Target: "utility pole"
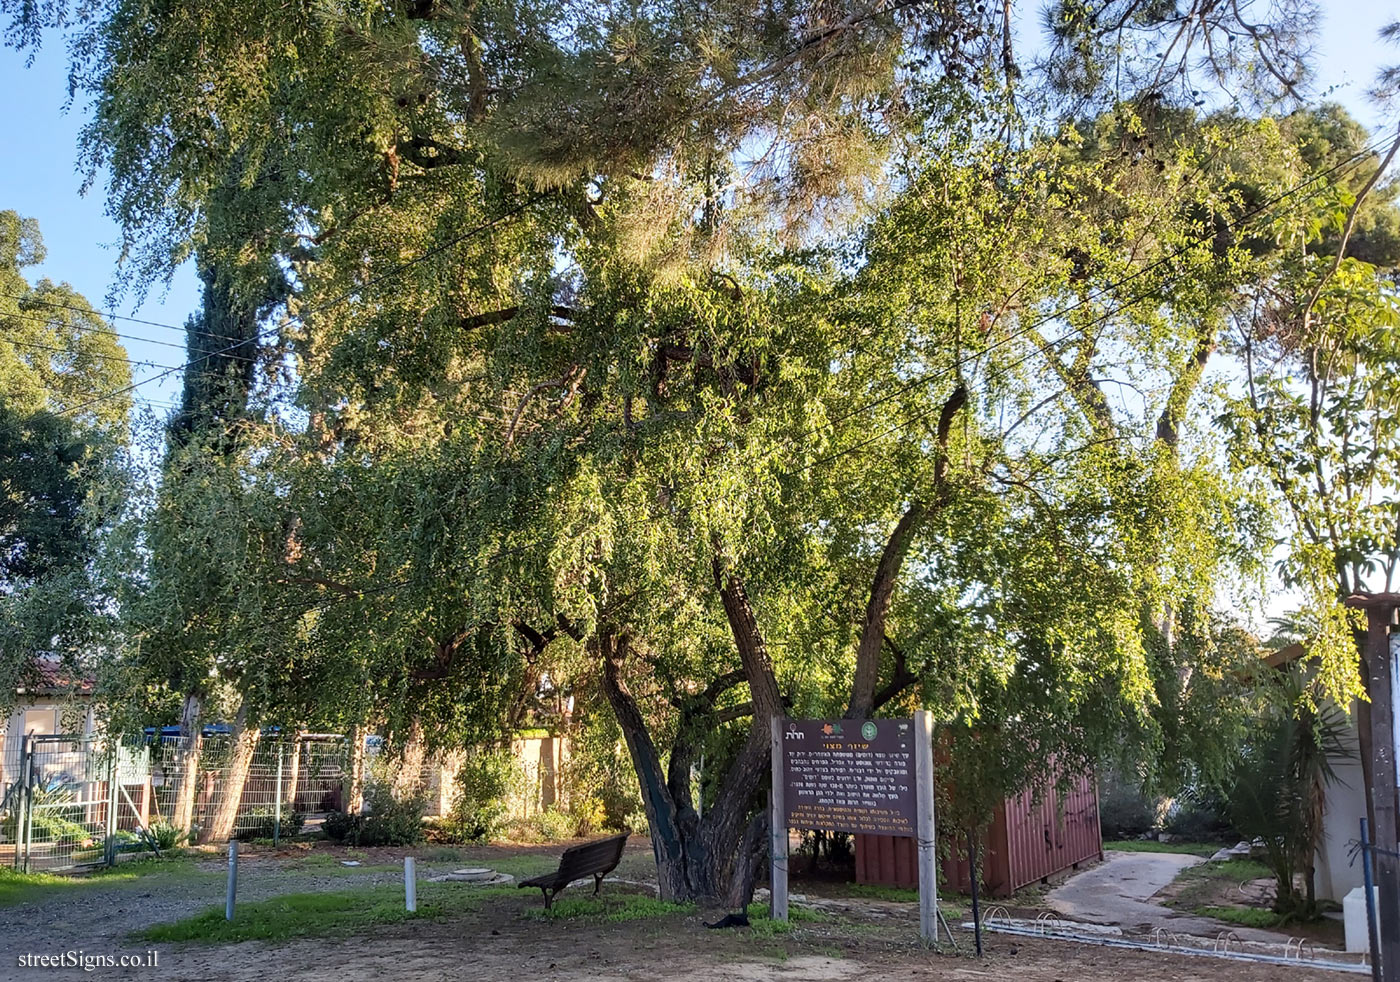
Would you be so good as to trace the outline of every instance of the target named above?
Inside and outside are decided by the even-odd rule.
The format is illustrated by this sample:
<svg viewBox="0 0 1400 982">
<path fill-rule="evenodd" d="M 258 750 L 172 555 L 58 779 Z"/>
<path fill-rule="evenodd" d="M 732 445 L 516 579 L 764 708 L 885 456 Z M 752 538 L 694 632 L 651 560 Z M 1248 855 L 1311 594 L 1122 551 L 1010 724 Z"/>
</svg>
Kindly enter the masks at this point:
<svg viewBox="0 0 1400 982">
<path fill-rule="evenodd" d="M 1367 617 L 1366 663 L 1370 703 L 1372 776 L 1371 798 L 1375 817 L 1374 840 L 1376 875 L 1379 898 L 1378 911 L 1381 982 L 1400 982 L 1400 827 L 1397 823 L 1397 734 L 1395 724 L 1395 690 L 1396 660 L 1392 651 L 1391 631 L 1400 603 L 1400 594 L 1354 594 L 1345 601 L 1349 607 L 1365 610 Z"/>
</svg>

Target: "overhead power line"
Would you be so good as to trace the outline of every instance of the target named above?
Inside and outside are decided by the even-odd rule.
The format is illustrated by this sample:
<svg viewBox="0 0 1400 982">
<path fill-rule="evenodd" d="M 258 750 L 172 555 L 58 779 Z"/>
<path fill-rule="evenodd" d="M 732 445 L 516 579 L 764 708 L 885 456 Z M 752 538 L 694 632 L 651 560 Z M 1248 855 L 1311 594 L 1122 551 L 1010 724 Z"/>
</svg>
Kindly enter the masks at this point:
<svg viewBox="0 0 1400 982">
<path fill-rule="evenodd" d="M 109 361 L 119 361 L 135 367 L 144 367 L 170 370 L 172 366 L 96 351 L 83 351 L 31 341 L 0 334 L 0 342 L 16 345 L 23 347 L 69 355 L 78 358 L 94 358 Z"/>
<path fill-rule="evenodd" d="M 304 323 L 306 318 L 344 303 L 374 286 L 397 277 L 411 268 L 497 226 L 523 212 L 546 196 L 538 194 L 498 216 L 385 271 L 325 302 L 311 307 L 289 320 Z M 65 413 L 81 412 L 108 399 L 127 393 L 138 387 L 149 384 L 178 371 L 184 371 L 211 359 L 235 350 L 249 344 L 256 344 L 281 330 L 282 325 L 277 325 L 259 332 L 252 337 L 204 354 L 181 365 L 172 367 L 157 375 L 99 395 L 85 403 L 69 408 Z"/>
</svg>

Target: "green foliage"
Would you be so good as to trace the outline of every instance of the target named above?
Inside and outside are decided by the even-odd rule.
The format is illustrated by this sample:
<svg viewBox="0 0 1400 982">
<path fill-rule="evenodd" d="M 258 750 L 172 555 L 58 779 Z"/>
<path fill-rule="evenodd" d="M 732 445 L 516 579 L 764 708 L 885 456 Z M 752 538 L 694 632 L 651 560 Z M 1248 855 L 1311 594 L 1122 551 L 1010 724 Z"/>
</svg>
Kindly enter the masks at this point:
<svg viewBox="0 0 1400 982">
<path fill-rule="evenodd" d="M 1105 840 L 1132 838 L 1156 829 L 1158 823 L 1158 811 L 1155 801 L 1150 798 L 1143 789 L 1140 782 L 1117 771 L 1110 771 L 1100 776 L 1098 790 L 1101 833 Z"/>
<path fill-rule="evenodd" d="M 747 913 L 750 924 L 748 933 L 753 937 L 764 938 L 791 933 L 795 925 L 823 920 L 829 915 L 816 909 L 790 905 L 788 921 L 780 921 L 772 919 L 767 904 L 754 903 L 747 906 Z"/>
<path fill-rule="evenodd" d="M 76 805 L 66 806 L 77 800 L 77 788 L 61 781 L 52 781 L 32 788 L 30 799 L 33 811 L 26 814 L 26 823 L 33 843 L 60 843 L 81 845 L 93 841 L 94 835 L 83 823 L 83 807 Z M 18 825 L 21 810 L 15 805 L 0 820 L 0 835 L 10 842 L 15 842 L 23 834 Z"/>
<path fill-rule="evenodd" d="M 423 817 L 427 800 L 421 795 L 411 795 L 395 798 L 387 788 L 371 786 L 366 795 L 367 814 L 354 815 L 343 812 L 330 812 L 323 823 L 322 830 L 331 840 L 353 846 L 394 846 L 417 845 L 424 841 Z"/>
<path fill-rule="evenodd" d="M 1164 831 L 1174 836 L 1197 840 L 1235 843 L 1244 836 L 1230 822 L 1228 804 L 1215 789 L 1202 788 L 1193 790 L 1183 795 L 1163 826 Z"/>
<path fill-rule="evenodd" d="M 272 809 L 263 808 L 238 816 L 239 827 L 234 837 L 241 841 L 264 840 L 272 840 L 278 823 L 277 816 Z M 301 832 L 305 822 L 305 813 L 284 808 L 280 817 L 280 830 L 279 837 L 284 838 L 295 836 Z"/>
<path fill-rule="evenodd" d="M 1357 162 L 1296 223 L 1278 223 L 1280 231 L 1306 246 L 1277 255 L 1267 277 L 1246 292 L 1251 304 L 1237 319 L 1244 384 L 1222 394 L 1218 424 L 1229 440 L 1230 461 L 1279 510 L 1286 549 L 1279 570 L 1283 583 L 1303 598 L 1296 621 L 1317 674 L 1317 695 L 1345 707 L 1364 692 L 1357 670 L 1364 619 L 1341 605 L 1355 591 L 1387 589 L 1400 561 L 1394 518 L 1400 499 L 1400 440 L 1392 381 L 1400 361 L 1394 328 L 1400 321 L 1394 275 L 1400 258 L 1400 187 L 1382 180 L 1362 199 L 1365 183 L 1378 173 L 1377 153 L 1366 149 L 1367 134 L 1335 106 L 1296 115 L 1287 120 L 1310 164 Z M 1338 254 L 1349 222 L 1353 230 L 1348 253 Z"/>
<path fill-rule="evenodd" d="M 163 851 L 175 848 L 186 842 L 188 838 L 186 830 L 177 827 L 166 821 L 158 821 L 150 824 L 147 831 L 153 837 L 158 848 Z"/>
<path fill-rule="evenodd" d="M 1324 833 L 1323 819 L 1327 787 L 1336 780 L 1333 763 L 1351 754 L 1345 743 L 1346 722 L 1336 710 L 1315 711 L 1303 697 L 1303 683 L 1297 668 L 1283 674 L 1277 688 L 1269 693 L 1255 724 L 1255 736 L 1246 744 L 1235 768 L 1221 790 L 1231 824 L 1247 839 L 1262 841 L 1268 867 L 1276 881 L 1275 911 L 1281 915 L 1311 917 L 1317 914 L 1313 862 Z"/>
<path fill-rule="evenodd" d="M 527 842 L 549 842 L 572 838 L 577 834 L 578 820 L 571 814 L 551 807 L 543 809 L 528 817 L 510 823 L 510 838 L 516 841 Z"/>
<path fill-rule="evenodd" d="M 580 818 L 581 835 L 593 831 L 646 831 L 643 805 L 635 774 L 629 764 L 621 731 L 613 717 L 608 713 L 596 712 L 582 720 L 570 739 L 570 752 L 565 765 L 571 812 Z"/>
<path fill-rule="evenodd" d="M 1274 911 L 1257 908 L 1230 906 L 1218 906 L 1206 905 L 1193 909 L 1196 914 L 1243 925 L 1249 927 L 1266 929 L 1280 926 L 1290 921 L 1289 917 Z"/>
<path fill-rule="evenodd" d="M 333 811 L 326 814 L 320 829 L 326 837 L 335 842 L 353 844 L 362 826 L 362 816 L 352 814 L 342 811 Z"/>
<path fill-rule="evenodd" d="M 45 252 L 36 221 L 0 210 L 0 711 L 6 711 L 17 687 L 38 685 L 36 651 L 57 654 L 68 677 L 89 671 L 89 650 L 111 639 L 112 609 L 99 574 L 99 546 L 121 506 L 124 479 L 119 458 L 130 400 L 126 396 L 96 402 L 98 396 L 124 387 L 131 379 L 124 352 L 99 314 L 72 288 L 43 279 L 31 285 L 22 272 L 43 260 Z"/>
<path fill-rule="evenodd" d="M 1102 847 L 1108 851 L 1144 852 L 1195 855 L 1208 857 L 1219 851 L 1222 845 L 1219 841 L 1205 842 L 1184 841 L 1174 839 L 1169 842 L 1129 839 L 1131 840 L 1105 840 Z"/>
<path fill-rule="evenodd" d="M 478 842 L 498 838 L 505 829 L 508 812 L 507 800 L 519 781 L 518 766 L 515 756 L 507 747 L 475 750 L 466 757 L 457 773 L 457 797 L 451 810 L 438 825 L 438 830 L 448 842 Z"/>
</svg>

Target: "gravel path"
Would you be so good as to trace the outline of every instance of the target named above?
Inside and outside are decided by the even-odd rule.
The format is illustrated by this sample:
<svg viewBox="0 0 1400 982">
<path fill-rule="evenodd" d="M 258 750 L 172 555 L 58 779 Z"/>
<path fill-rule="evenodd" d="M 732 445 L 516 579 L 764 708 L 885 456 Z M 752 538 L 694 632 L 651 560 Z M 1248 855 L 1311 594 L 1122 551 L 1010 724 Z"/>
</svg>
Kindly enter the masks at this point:
<svg viewBox="0 0 1400 982">
<path fill-rule="evenodd" d="M 1213 938 L 1225 929 L 1243 940 L 1278 943 L 1280 936 L 1275 932 L 1264 931 L 1179 912 L 1152 901 L 1153 896 L 1172 882 L 1182 870 L 1205 862 L 1201 856 L 1168 853 L 1108 851 L 1102 864 L 1075 875 L 1047 894 L 1047 902 L 1054 909 L 1070 918 L 1090 923 L 1119 926 L 1127 933 L 1148 934 L 1159 927 L 1173 933 Z"/>
<path fill-rule="evenodd" d="M 129 939 L 131 933 L 153 925 L 192 916 L 212 906 L 223 906 L 226 886 L 226 860 L 210 859 L 172 863 L 170 868 L 145 873 L 133 879 L 95 877 L 91 882 L 46 892 L 37 900 L 0 909 L 0 979 L 11 977 L 20 954 L 77 950 L 117 954 L 143 951 L 149 944 Z M 400 869 L 360 869 L 320 864 L 296 866 L 251 856 L 240 859 L 238 901 L 255 901 L 290 893 L 343 891 L 357 887 L 402 882 Z M 463 865 L 459 862 L 419 864 L 419 878 L 441 874 Z M 37 968 L 13 977 L 36 978 Z"/>
</svg>

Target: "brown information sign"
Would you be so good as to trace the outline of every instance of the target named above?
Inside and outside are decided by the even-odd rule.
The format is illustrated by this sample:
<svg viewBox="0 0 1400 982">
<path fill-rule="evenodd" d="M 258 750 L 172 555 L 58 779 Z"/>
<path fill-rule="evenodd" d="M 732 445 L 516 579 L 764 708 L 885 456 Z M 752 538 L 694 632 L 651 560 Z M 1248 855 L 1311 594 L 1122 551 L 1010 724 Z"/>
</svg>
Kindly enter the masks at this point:
<svg viewBox="0 0 1400 982">
<path fill-rule="evenodd" d="M 917 813 L 913 727 L 910 719 L 844 720 L 786 720 L 782 722 L 784 805 L 788 827 L 915 837 Z"/>
</svg>

